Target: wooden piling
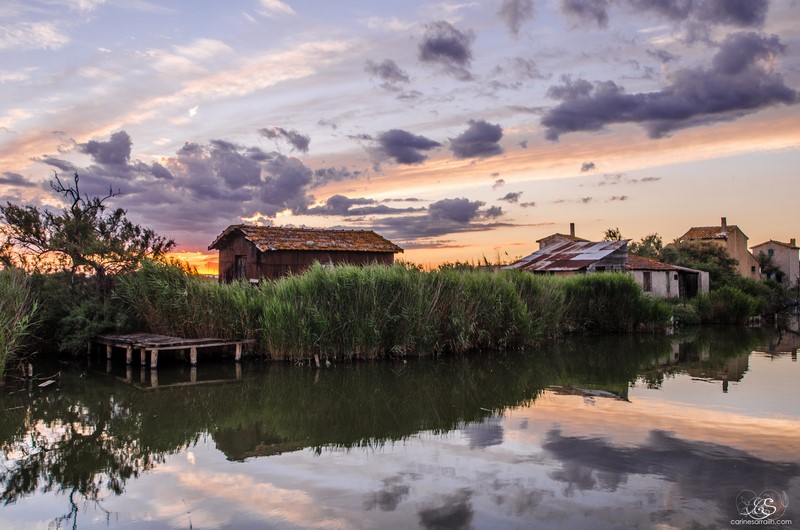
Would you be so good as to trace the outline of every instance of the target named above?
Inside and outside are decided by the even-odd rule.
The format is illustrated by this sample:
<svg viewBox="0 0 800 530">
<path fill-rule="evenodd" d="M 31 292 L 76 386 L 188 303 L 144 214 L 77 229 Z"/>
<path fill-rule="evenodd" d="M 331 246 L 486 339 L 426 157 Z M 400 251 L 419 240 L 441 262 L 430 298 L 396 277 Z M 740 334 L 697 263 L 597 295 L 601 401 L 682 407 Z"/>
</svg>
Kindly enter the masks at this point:
<svg viewBox="0 0 800 530">
<path fill-rule="evenodd" d="M 193 346 L 190 349 L 190 363 L 193 367 L 197 365 L 197 347 Z"/>
<path fill-rule="evenodd" d="M 152 349 L 151 352 L 151 357 L 150 368 L 154 370 L 157 368 L 158 354 L 158 349 Z"/>
<path fill-rule="evenodd" d="M 133 346 L 131 345 L 127 345 L 126 348 L 126 363 L 127 365 L 131 365 L 133 361 Z"/>
</svg>

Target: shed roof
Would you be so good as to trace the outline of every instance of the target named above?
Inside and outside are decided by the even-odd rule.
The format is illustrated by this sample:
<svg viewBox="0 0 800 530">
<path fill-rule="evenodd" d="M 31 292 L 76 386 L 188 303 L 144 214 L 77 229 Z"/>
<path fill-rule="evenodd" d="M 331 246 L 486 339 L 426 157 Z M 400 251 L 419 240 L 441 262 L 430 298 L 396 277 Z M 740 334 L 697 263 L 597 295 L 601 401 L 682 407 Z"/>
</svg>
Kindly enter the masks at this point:
<svg viewBox="0 0 800 530">
<path fill-rule="evenodd" d="M 371 230 L 343 230 L 312 228 L 297 228 L 249 225 L 241 224 L 228 226 L 214 241 L 209 247 L 209 250 L 218 249 L 223 240 L 235 233 L 240 233 L 262 252 L 284 250 L 375 252 L 403 252 L 403 249 Z"/>
<path fill-rule="evenodd" d="M 555 272 L 578 271 L 586 268 L 594 263 L 603 259 L 618 250 L 625 248 L 630 240 L 593 242 L 581 241 L 559 241 L 533 253 L 504 268 L 511 269 L 518 269 L 530 271 Z"/>
<path fill-rule="evenodd" d="M 702 272 L 698 270 L 676 265 L 665 263 L 655 259 L 651 258 L 633 255 L 629 254 L 627 260 L 626 269 L 629 270 L 654 271 L 677 271 L 697 273 Z"/>
</svg>

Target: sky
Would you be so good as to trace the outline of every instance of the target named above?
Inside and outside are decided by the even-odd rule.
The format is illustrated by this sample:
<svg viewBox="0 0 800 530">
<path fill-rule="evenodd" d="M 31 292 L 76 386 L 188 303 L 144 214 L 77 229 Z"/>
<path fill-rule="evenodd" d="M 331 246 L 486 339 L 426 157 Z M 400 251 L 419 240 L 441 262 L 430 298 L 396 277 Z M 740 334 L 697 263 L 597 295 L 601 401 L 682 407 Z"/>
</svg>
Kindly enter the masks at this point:
<svg viewBox="0 0 800 530">
<path fill-rule="evenodd" d="M 800 234 L 800 180 L 800 2 L 793 0 L 505 0 L 475 2 L 268 0 L 199 1 L 5 0 L 0 5 L 0 201 L 53 208 L 62 205 L 49 186 L 54 176 L 80 175 L 80 192 L 102 196 L 113 190 L 109 205 L 125 208 L 131 219 L 177 241 L 176 255 L 207 271 L 214 271 L 216 256 L 206 248 L 231 223 L 372 229 L 406 249 L 398 258 L 431 267 L 446 261 L 512 260 L 538 249 L 536 240 L 575 224 L 577 236 L 599 241 L 607 228 L 618 227 L 625 238 L 637 239 L 656 232 L 668 243 L 693 226 L 719 226 L 721 217 L 743 229 L 752 246 L 771 239 L 787 242 Z"/>
</svg>

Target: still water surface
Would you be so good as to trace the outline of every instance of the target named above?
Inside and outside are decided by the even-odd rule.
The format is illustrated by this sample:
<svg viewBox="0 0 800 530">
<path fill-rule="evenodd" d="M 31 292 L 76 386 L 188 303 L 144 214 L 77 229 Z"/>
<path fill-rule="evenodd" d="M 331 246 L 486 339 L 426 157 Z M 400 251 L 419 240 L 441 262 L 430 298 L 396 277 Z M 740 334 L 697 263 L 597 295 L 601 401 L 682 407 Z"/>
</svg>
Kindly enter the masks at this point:
<svg viewBox="0 0 800 530">
<path fill-rule="evenodd" d="M 737 518 L 736 497 L 742 490 L 784 492 L 790 504 L 783 518 L 800 522 L 800 373 L 797 360 L 798 336 L 744 329 L 704 330 L 676 337 L 596 337 L 570 341 L 519 354 L 333 365 L 317 371 L 311 367 L 250 361 L 237 370 L 232 362 L 202 362 L 195 373 L 180 365 L 159 368 L 156 379 L 136 366 L 126 373 L 124 362 L 73 370 L 63 367 L 57 386 L 5 389 L 0 396 L 0 528 L 231 529 L 424 528 L 726 528 Z"/>
</svg>

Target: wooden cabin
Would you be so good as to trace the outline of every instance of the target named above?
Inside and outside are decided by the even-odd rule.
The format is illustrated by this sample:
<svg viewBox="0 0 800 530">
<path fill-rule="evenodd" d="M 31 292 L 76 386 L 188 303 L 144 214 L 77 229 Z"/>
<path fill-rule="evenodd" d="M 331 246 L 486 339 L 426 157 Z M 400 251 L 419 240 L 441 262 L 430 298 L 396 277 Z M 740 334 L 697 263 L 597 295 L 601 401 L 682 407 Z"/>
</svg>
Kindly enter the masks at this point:
<svg viewBox="0 0 800 530">
<path fill-rule="evenodd" d="M 230 225 L 209 245 L 209 250 L 219 250 L 219 282 L 228 282 L 239 280 L 258 281 L 263 278 L 272 279 L 279 278 L 288 274 L 301 272 L 316 262 L 331 266 L 339 264 L 364 265 L 376 263 L 393 264 L 394 254 L 404 250 L 371 230 L 342 230 L 311 228 L 297 228 L 245 225 Z"/>
</svg>

